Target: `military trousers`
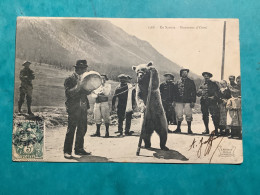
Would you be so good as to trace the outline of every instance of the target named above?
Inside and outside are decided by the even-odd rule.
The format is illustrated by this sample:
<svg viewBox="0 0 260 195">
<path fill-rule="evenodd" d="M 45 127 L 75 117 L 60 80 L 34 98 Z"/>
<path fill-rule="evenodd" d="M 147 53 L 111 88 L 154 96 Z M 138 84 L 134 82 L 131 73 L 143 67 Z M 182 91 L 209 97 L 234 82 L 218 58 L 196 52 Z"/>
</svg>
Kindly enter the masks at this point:
<svg viewBox="0 0 260 195">
<path fill-rule="evenodd" d="M 173 108 L 172 103 L 167 102 L 163 102 L 163 106 L 165 113 L 168 125 L 169 124 L 170 124 L 176 125 L 177 124 L 176 121 L 176 115 L 174 107 Z"/>
<path fill-rule="evenodd" d="M 218 128 L 220 119 L 220 113 L 217 101 L 216 100 L 202 99 L 201 100 L 201 108 L 203 119 L 204 122 L 208 123 L 209 121 L 209 114 L 211 114 L 212 120 L 214 124 L 215 128 Z"/>
<path fill-rule="evenodd" d="M 22 87 L 21 85 L 20 90 L 20 95 L 18 103 L 21 105 L 25 102 L 24 101 L 26 96 L 27 105 L 29 105 L 30 107 L 32 100 L 32 92 L 33 88 L 32 86 Z"/>
</svg>

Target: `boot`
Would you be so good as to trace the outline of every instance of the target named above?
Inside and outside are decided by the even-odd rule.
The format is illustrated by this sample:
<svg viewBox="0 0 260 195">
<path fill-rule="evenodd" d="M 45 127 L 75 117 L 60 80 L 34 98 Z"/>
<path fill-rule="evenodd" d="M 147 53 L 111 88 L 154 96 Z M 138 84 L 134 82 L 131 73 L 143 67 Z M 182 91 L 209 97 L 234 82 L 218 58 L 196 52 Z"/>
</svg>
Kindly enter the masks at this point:
<svg viewBox="0 0 260 195">
<path fill-rule="evenodd" d="M 215 121 L 213 121 L 215 129 L 215 136 L 218 136 L 219 135 L 218 131 L 219 125 L 219 123 Z"/>
<path fill-rule="evenodd" d="M 28 112 L 29 115 L 33 115 L 32 111 L 31 110 L 31 105 L 29 104 L 27 104 Z"/>
<path fill-rule="evenodd" d="M 106 123 L 105 125 L 106 129 L 105 138 L 108 138 L 109 136 L 109 123 Z"/>
<path fill-rule="evenodd" d="M 117 133 L 119 133 L 121 136 L 123 133 L 123 120 L 118 120 L 118 131 L 114 132 Z"/>
<path fill-rule="evenodd" d="M 22 113 L 21 109 L 22 105 L 22 103 L 18 102 L 18 112 L 21 113 Z"/>
<path fill-rule="evenodd" d="M 191 129 L 191 121 L 187 121 L 188 127 L 188 134 L 193 134 L 192 130 Z"/>
<path fill-rule="evenodd" d="M 203 132 L 201 133 L 203 134 L 209 134 L 209 129 L 208 125 L 209 121 L 204 119 L 203 120 L 206 130 Z"/>
<path fill-rule="evenodd" d="M 217 127 L 214 132 L 215 132 L 215 136 L 218 136 L 219 135 Z"/>
<path fill-rule="evenodd" d="M 220 135 L 224 136 L 225 134 L 224 129 L 226 128 L 222 125 L 219 126 L 220 132 L 219 131 Z"/>
<path fill-rule="evenodd" d="M 177 125 L 177 129 L 173 132 L 176 133 L 180 133 L 181 131 L 181 129 L 180 129 L 182 121 L 178 121 Z"/>
<path fill-rule="evenodd" d="M 96 124 L 97 130 L 96 128 L 96 133 L 91 135 L 91 137 L 100 137 L 100 130 L 101 124 Z"/>
</svg>

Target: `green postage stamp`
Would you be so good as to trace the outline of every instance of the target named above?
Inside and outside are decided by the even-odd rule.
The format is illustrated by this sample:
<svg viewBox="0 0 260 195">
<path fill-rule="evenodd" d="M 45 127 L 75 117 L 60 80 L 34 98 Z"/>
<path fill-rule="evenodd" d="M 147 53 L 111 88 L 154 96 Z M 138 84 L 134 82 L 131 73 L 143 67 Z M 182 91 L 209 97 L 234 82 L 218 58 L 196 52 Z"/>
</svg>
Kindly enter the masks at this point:
<svg viewBox="0 0 260 195">
<path fill-rule="evenodd" d="M 16 161 L 30 161 L 40 159 L 42 160 L 44 156 L 44 122 L 41 120 L 17 120 L 19 121 L 14 121 L 13 136 L 13 160 Z"/>
</svg>

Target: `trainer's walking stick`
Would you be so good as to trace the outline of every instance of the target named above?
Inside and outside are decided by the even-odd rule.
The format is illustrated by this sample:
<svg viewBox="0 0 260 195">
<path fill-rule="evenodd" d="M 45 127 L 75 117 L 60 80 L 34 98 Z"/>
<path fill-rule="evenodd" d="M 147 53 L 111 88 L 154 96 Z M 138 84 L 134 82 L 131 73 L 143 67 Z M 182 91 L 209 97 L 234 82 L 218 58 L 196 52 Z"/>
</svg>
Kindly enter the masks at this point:
<svg viewBox="0 0 260 195">
<path fill-rule="evenodd" d="M 141 148 L 142 143 L 143 131 L 144 133 L 146 123 L 147 109 L 144 111 L 143 124 L 142 122 L 141 133 L 139 139 L 138 147 L 137 150 L 136 155 L 139 156 Z M 149 106 L 151 94 L 152 86 L 152 80 L 153 74 L 151 70 L 150 73 L 150 77 L 148 91 L 147 99 L 146 104 L 146 108 L 150 107 Z"/>
</svg>

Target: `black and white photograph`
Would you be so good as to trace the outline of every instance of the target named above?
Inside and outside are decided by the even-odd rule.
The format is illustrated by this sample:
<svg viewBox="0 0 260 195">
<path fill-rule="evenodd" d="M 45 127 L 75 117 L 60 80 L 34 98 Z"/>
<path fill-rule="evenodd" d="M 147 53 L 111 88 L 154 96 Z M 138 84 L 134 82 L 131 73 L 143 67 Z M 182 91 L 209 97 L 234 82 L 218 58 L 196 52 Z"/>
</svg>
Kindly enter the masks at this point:
<svg viewBox="0 0 260 195">
<path fill-rule="evenodd" d="M 240 68 L 239 19 L 200 19 L 138 18 L 134 19 L 120 18 L 74 18 L 18 17 L 16 27 L 15 76 L 12 151 L 13 161 L 69 162 L 173 163 L 238 164 L 243 163 Z"/>
</svg>

